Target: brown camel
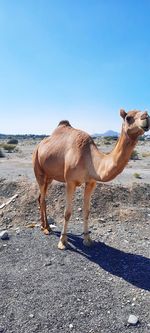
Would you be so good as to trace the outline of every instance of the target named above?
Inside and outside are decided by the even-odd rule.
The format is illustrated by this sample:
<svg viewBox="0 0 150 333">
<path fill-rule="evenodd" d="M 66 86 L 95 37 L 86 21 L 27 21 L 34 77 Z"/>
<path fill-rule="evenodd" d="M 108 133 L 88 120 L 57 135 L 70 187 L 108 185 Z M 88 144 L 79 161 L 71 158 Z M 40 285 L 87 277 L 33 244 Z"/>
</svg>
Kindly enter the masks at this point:
<svg viewBox="0 0 150 333">
<path fill-rule="evenodd" d="M 129 111 L 127 114 L 124 110 L 120 110 L 120 114 L 123 119 L 123 122 L 121 134 L 115 147 L 109 154 L 105 154 L 99 151 L 91 136 L 80 130 L 73 128 L 68 121 L 61 121 L 50 137 L 44 139 L 37 147 L 33 157 L 33 163 L 35 175 L 40 189 L 39 201 L 41 217 L 41 228 L 46 235 L 51 231 L 47 221 L 45 197 L 48 185 L 54 180 L 66 183 L 66 205 L 64 215 L 64 222 L 62 231 L 58 245 L 58 249 L 65 249 L 67 242 L 67 226 L 72 210 L 72 201 L 76 186 L 79 186 L 85 182 L 83 211 L 84 225 L 84 245 L 90 246 L 92 241 L 89 234 L 88 225 L 88 219 L 90 207 L 90 200 L 93 189 L 94 190 L 97 181 L 103 182 L 107 182 L 113 179 L 122 172 L 129 159 L 134 148 L 137 142 L 138 137 L 150 129 L 150 118 L 147 112 L 135 111 Z"/>
</svg>

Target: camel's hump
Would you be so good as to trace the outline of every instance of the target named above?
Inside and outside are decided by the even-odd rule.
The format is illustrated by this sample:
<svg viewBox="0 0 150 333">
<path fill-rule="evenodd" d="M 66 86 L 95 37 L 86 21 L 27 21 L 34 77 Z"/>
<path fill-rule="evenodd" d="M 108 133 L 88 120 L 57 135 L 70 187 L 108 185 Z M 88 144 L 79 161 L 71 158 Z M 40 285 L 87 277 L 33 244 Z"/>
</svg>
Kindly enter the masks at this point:
<svg viewBox="0 0 150 333">
<path fill-rule="evenodd" d="M 72 127 L 71 126 L 71 125 L 68 120 L 63 120 L 59 122 L 58 126 L 63 125 Z"/>
</svg>

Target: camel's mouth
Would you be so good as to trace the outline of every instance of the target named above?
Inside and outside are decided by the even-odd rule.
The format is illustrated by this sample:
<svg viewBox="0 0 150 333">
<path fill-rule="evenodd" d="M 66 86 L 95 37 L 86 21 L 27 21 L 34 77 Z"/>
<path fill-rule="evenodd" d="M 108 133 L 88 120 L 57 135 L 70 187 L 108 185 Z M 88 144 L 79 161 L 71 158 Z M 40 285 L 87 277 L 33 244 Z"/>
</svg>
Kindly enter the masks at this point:
<svg viewBox="0 0 150 333">
<path fill-rule="evenodd" d="M 149 127 L 142 127 L 142 128 L 145 132 L 149 131 Z"/>
<path fill-rule="evenodd" d="M 149 126 L 140 126 L 140 130 L 141 129 L 145 132 L 149 131 L 150 127 L 149 129 Z"/>
<path fill-rule="evenodd" d="M 141 124 L 140 128 L 145 132 L 149 131 L 150 129 L 150 117 L 146 118 L 148 119 L 144 119 L 146 120 L 142 123 L 144 124 Z"/>
</svg>

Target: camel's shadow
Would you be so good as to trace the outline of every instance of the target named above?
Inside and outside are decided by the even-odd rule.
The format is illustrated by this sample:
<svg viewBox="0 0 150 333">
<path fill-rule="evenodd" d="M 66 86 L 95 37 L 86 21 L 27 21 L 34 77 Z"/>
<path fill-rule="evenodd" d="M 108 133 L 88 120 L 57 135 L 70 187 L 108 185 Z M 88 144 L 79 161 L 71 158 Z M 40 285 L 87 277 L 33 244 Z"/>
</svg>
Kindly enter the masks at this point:
<svg viewBox="0 0 150 333">
<path fill-rule="evenodd" d="M 68 234 L 69 247 L 68 248 L 69 250 L 74 251 L 85 257 L 89 260 L 93 262 L 98 265 L 106 271 L 114 275 L 122 278 L 136 287 L 144 289 L 150 291 L 150 259 L 140 255 L 129 253 L 124 252 L 120 250 L 109 246 L 101 242 L 94 242 L 92 248 L 86 248 L 83 244 L 83 240 L 81 236 L 70 234 Z M 60 236 L 60 232 L 55 231 L 55 235 Z"/>
</svg>

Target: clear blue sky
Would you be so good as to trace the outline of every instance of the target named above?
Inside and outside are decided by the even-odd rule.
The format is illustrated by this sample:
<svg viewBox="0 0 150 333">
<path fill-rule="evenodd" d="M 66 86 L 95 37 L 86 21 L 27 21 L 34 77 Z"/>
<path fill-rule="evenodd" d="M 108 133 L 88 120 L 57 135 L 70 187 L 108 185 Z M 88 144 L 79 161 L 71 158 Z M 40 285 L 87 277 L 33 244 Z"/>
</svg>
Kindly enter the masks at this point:
<svg viewBox="0 0 150 333">
<path fill-rule="evenodd" d="M 108 129 L 120 130 L 121 120 L 118 113 L 121 107 L 127 109 L 150 109 L 150 0 L 30 0 L 0 0 L 0 133 L 41 133 L 48 134 L 55 128 L 60 120 L 68 119 L 74 127 L 81 128 L 90 133 L 102 132 Z"/>
</svg>

